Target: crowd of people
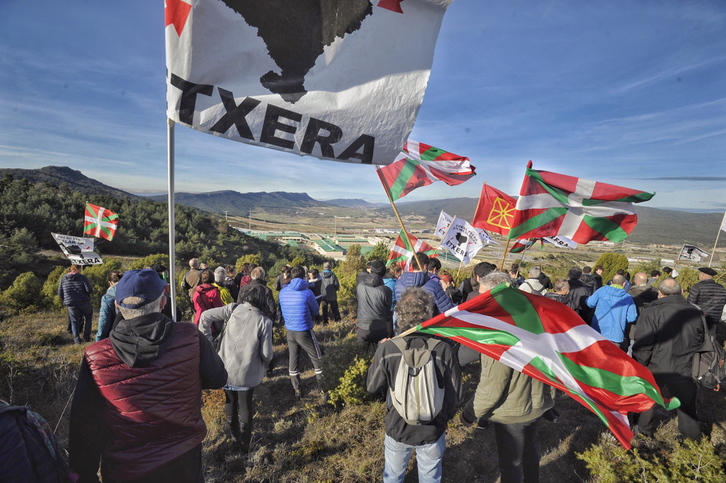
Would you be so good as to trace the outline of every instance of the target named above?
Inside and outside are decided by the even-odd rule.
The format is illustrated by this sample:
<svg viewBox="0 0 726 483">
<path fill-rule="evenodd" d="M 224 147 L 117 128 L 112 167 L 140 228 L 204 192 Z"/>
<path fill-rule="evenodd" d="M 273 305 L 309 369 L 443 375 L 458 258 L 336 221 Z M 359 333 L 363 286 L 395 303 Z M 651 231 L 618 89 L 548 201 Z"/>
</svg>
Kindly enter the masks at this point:
<svg viewBox="0 0 726 483">
<path fill-rule="evenodd" d="M 714 281 L 715 270 L 703 266 L 687 300 L 677 279 L 640 272 L 631 277 L 622 270 L 604 282 L 602 267 L 571 267 L 566 278 L 550 279 L 538 265 L 528 268 L 525 278 L 516 264 L 504 272 L 489 262 L 480 262 L 458 286 L 452 274 L 442 270 L 439 260 L 417 252 L 408 270 L 373 259 L 356 278 L 357 311 L 354 332 L 362 344 L 375 352 L 365 385 L 369 392 L 387 394 L 383 481 L 403 481 L 411 453 L 416 452 L 419 481 L 441 481 L 446 427 L 459 409 L 462 424 L 494 427 L 502 482 L 538 481 L 540 465 L 535 432 L 541 418 L 554 419 L 554 389 L 452 340 L 429 344 L 431 336 L 409 331 L 414 326 L 505 283 L 535 296 L 551 298 L 572 308 L 582 320 L 650 370 L 661 388 L 680 400 L 677 427 L 685 438 L 699 439 L 702 432 L 696 409 L 697 388 L 691 376 L 691 357 L 704 344 L 704 321 L 709 333 L 714 334 L 726 301 L 726 289 Z M 254 412 L 253 395 L 273 366 L 272 329 L 278 323 L 286 328 L 289 376 L 294 397 L 303 398 L 304 390 L 300 375 L 300 355 L 305 352 L 313 366 L 317 394 L 326 401 L 322 383 L 323 357 L 314 326 L 342 320 L 337 298 L 341 283 L 327 262 L 321 270 L 284 266 L 272 285 L 279 294 L 277 303 L 263 268 L 246 264 L 238 274 L 232 265 L 210 270 L 194 258 L 180 286 L 194 310 L 192 323 L 174 323 L 166 303 L 169 293 L 165 267 L 110 273 L 100 309 L 97 343 L 86 347 L 71 408 L 70 464 L 81 482 L 98 481 L 99 464 L 104 481 L 202 481 L 201 442 L 206 431 L 200 407 L 202 389 L 225 389 L 226 433 L 242 456 L 250 450 Z M 442 392 L 440 409 L 431 421 L 410 423 L 389 400 L 409 351 L 430 354 Z M 90 282 L 73 266 L 59 283 L 58 292 L 68 309 L 69 327 L 75 342 L 91 341 Z M 482 369 L 474 396 L 465 401 L 462 392 L 461 367 L 479 362 Z M 630 418 L 635 430 L 649 436 L 654 432 L 653 410 Z"/>
</svg>

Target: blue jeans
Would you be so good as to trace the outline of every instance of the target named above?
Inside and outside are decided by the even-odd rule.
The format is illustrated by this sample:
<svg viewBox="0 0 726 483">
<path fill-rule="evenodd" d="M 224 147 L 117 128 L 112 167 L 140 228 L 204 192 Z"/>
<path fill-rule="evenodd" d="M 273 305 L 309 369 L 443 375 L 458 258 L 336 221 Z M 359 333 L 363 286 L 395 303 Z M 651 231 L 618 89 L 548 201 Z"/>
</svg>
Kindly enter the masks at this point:
<svg viewBox="0 0 726 483">
<path fill-rule="evenodd" d="M 385 461 L 383 479 L 384 483 L 403 483 L 408 463 L 413 449 L 415 449 L 417 462 L 419 483 L 437 483 L 442 481 L 442 461 L 446 444 L 444 432 L 435 443 L 414 446 L 398 442 L 386 434 L 384 441 L 385 453 Z"/>
<path fill-rule="evenodd" d="M 67 306 L 69 315 L 71 328 L 74 341 L 79 342 L 80 340 L 80 333 L 83 329 L 83 338 L 86 340 L 90 340 L 92 325 L 93 309 L 91 304 L 89 303 L 76 306 Z"/>
</svg>

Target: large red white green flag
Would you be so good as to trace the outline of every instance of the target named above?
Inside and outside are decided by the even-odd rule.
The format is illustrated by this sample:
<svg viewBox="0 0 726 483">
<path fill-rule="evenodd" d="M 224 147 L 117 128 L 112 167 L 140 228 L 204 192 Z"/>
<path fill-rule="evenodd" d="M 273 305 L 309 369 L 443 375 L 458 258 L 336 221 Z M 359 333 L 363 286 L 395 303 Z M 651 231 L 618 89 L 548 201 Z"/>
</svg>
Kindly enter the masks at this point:
<svg viewBox="0 0 726 483">
<path fill-rule="evenodd" d="M 630 357 L 618 347 L 582 321 L 573 310 L 563 304 L 545 297 L 526 293 L 503 284 L 419 325 L 417 331 L 443 336 L 459 342 L 501 362 L 514 369 L 559 389 L 585 406 L 601 419 L 624 447 L 629 448 L 633 434 L 627 420 L 627 412 L 641 413 L 658 404 L 672 410 L 681 404 L 676 398 L 669 400 L 664 399 L 650 371 Z"/>
<path fill-rule="evenodd" d="M 404 232 L 401 231 L 392 248 L 386 264 L 388 266 L 394 263 L 398 263 L 406 271 L 412 270 L 411 262 L 414 253 L 423 252 L 430 257 L 438 257 L 438 252 L 434 247 L 410 234 L 408 234 L 409 243 L 407 246 L 404 236 Z"/>
<path fill-rule="evenodd" d="M 203 132 L 234 140 L 298 154 L 338 161 L 384 165 L 394 161 L 412 130 L 429 78 L 436 41 L 444 14 L 452 0 L 350 0 L 333 2 L 278 0 L 165 0 L 165 22 L 167 85 L 167 116 L 173 121 Z"/>
<path fill-rule="evenodd" d="M 471 165 L 469 158 L 457 155 L 426 144 L 408 140 L 394 163 L 378 169 L 378 173 L 384 186 L 387 186 L 393 201 L 401 198 L 415 189 L 441 180 L 450 186 L 461 184 L 475 175 L 475 167 Z"/>
<path fill-rule="evenodd" d="M 537 238 L 560 235 L 582 244 L 595 240 L 607 240 L 618 243 L 628 237 L 637 224 L 637 217 L 633 204 L 650 200 L 655 194 L 546 171 L 533 170 L 531 160 L 527 167 L 508 238 L 512 239 L 525 238 Z"/>
<path fill-rule="evenodd" d="M 84 234 L 88 234 L 97 237 L 106 239 L 110 241 L 114 239 L 118 225 L 118 215 L 105 208 L 88 203 L 85 208 L 84 225 Z"/>
</svg>

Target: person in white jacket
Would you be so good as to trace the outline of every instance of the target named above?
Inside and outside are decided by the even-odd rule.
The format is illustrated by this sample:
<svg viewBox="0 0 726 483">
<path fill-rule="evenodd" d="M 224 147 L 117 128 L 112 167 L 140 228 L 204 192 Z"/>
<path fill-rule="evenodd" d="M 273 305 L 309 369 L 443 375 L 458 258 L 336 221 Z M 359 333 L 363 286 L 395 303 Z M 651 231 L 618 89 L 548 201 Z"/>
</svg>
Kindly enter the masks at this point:
<svg viewBox="0 0 726 483">
<path fill-rule="evenodd" d="M 212 340 L 212 324 L 221 332 L 218 337 L 219 347 L 218 351 L 228 373 L 228 379 L 225 388 L 225 411 L 227 419 L 227 429 L 231 436 L 233 443 L 238 446 L 243 456 L 248 454 L 252 433 L 252 420 L 254 412 L 253 401 L 253 391 L 264 379 L 267 369 L 273 358 L 272 331 L 272 320 L 264 315 L 260 308 L 265 307 L 265 301 L 261 291 L 251 290 L 242 295 L 240 304 L 233 303 L 222 307 L 206 310 L 201 317 L 199 328 L 208 339 Z"/>
</svg>

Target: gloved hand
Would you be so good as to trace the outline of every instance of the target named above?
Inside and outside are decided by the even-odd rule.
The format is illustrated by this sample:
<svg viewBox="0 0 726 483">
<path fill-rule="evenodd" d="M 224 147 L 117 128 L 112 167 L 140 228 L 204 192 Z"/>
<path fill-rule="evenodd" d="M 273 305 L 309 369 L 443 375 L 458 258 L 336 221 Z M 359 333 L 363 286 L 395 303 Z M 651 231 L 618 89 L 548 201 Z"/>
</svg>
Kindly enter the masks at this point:
<svg viewBox="0 0 726 483">
<path fill-rule="evenodd" d="M 472 401 L 470 401 L 463 409 L 460 414 L 460 422 L 464 425 L 469 427 L 474 425 L 477 421 L 477 419 L 473 409 Z"/>
<path fill-rule="evenodd" d="M 559 417 L 559 412 L 553 407 L 547 411 L 543 414 L 543 418 L 551 422 L 556 423 Z"/>
</svg>

